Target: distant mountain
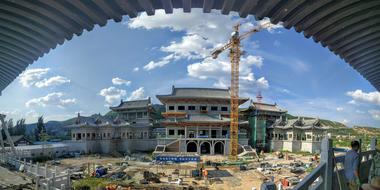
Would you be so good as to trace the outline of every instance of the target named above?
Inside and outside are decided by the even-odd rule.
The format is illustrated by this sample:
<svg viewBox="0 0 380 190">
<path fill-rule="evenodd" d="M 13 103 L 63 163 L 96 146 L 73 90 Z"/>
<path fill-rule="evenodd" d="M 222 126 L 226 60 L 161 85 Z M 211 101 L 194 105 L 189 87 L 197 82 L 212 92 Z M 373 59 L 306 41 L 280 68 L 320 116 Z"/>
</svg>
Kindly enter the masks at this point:
<svg viewBox="0 0 380 190">
<path fill-rule="evenodd" d="M 73 118 L 63 121 L 49 121 L 45 123 L 46 131 L 47 129 L 48 134 L 57 137 L 63 137 L 67 136 L 69 131 L 65 126 L 71 125 L 75 123 L 77 119 L 77 117 L 73 117 Z M 97 118 L 101 118 L 103 120 L 108 121 L 112 121 L 116 118 L 117 114 L 116 112 L 110 111 L 104 115 L 96 114 L 94 114 L 90 116 L 80 116 L 81 123 L 82 122 L 86 122 L 93 123 Z M 165 106 L 157 104 L 154 104 L 153 107 L 157 112 L 157 114 L 153 115 L 153 118 L 157 119 L 161 118 L 161 117 L 160 113 L 164 111 L 165 111 Z M 30 124 L 26 124 L 26 135 L 30 136 L 34 136 L 34 131 L 36 128 L 37 123 L 34 123 Z"/>
</svg>

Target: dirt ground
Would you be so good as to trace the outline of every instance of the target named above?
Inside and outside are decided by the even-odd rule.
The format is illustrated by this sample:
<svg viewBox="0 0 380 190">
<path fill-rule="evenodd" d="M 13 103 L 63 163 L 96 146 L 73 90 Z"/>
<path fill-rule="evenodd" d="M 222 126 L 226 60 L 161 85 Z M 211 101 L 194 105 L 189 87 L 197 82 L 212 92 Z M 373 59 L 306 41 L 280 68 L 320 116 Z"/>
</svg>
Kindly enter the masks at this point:
<svg viewBox="0 0 380 190">
<path fill-rule="evenodd" d="M 226 190 L 230 189 L 239 190 L 243 190 L 255 188 L 259 190 L 261 185 L 266 179 L 270 179 L 273 175 L 276 183 L 282 178 L 298 176 L 302 178 L 307 175 L 307 173 L 299 174 L 292 174 L 289 169 L 281 168 L 277 171 L 266 173 L 261 172 L 256 169 L 261 162 L 267 162 L 270 164 L 289 164 L 297 160 L 308 164 L 311 156 L 293 155 L 289 154 L 290 160 L 279 159 L 273 154 L 265 154 L 264 158 L 260 158 L 260 162 L 253 160 L 247 164 L 254 167 L 242 172 L 239 166 L 221 166 L 217 169 L 211 166 L 204 166 L 209 172 L 209 174 L 213 173 L 217 176 L 209 180 L 191 178 L 191 171 L 197 169 L 197 163 L 186 163 L 166 165 L 161 165 L 153 164 L 147 160 L 141 162 L 139 158 L 134 161 L 128 160 L 128 166 L 123 170 L 132 178 L 124 181 L 125 183 L 138 184 L 141 179 L 143 179 L 143 172 L 148 171 L 160 175 L 161 184 L 151 184 L 146 186 L 164 187 L 168 185 L 180 189 L 191 186 L 197 189 L 202 188 L 207 189 Z M 76 168 L 80 167 L 87 168 L 89 162 L 91 167 L 94 165 L 104 165 L 102 166 L 112 165 L 110 172 L 117 171 L 121 164 L 124 158 L 118 158 L 103 156 L 82 156 L 79 158 L 62 159 L 59 167 L 63 169 L 66 168 Z M 202 156 L 201 159 L 205 162 L 209 161 L 220 162 L 227 160 L 229 157 L 221 156 Z M 183 183 L 182 185 L 175 184 L 180 177 Z M 176 168 L 179 172 L 179 174 L 175 173 Z M 140 158 L 144 156 L 139 155 Z"/>
</svg>

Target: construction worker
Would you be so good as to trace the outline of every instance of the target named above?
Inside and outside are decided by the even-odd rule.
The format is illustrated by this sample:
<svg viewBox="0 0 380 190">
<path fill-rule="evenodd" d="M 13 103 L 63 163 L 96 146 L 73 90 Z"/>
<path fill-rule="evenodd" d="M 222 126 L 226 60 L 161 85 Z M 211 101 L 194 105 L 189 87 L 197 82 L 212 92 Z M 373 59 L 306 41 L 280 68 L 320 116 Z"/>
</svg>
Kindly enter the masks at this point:
<svg viewBox="0 0 380 190">
<path fill-rule="evenodd" d="M 344 165 L 344 174 L 349 190 L 358 190 L 358 189 L 360 186 L 360 181 L 358 168 L 359 164 L 359 156 L 358 152 L 360 147 L 360 143 L 357 141 L 355 140 L 351 142 L 351 150 L 347 151 L 345 158 Z"/>
<path fill-rule="evenodd" d="M 208 172 L 205 168 L 203 171 L 203 176 L 206 180 L 208 177 Z"/>
<path fill-rule="evenodd" d="M 206 185 L 208 185 L 208 172 L 205 168 L 203 171 L 203 175 L 204 179 Z"/>
</svg>

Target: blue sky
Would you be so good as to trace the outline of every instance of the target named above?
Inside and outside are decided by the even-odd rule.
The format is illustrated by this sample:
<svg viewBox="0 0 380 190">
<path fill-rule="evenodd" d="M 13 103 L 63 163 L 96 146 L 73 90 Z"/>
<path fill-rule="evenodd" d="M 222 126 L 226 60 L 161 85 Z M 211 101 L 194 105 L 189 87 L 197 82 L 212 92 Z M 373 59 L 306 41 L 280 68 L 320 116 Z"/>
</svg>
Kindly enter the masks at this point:
<svg viewBox="0 0 380 190">
<path fill-rule="evenodd" d="M 181 87 L 216 87 L 225 88 L 229 86 L 229 65 L 227 53 L 222 54 L 216 61 L 208 57 L 211 51 L 228 40 L 234 24 L 241 21 L 243 32 L 255 25 L 253 18 L 240 19 L 235 15 L 225 16 L 216 11 L 210 14 L 204 14 L 199 10 L 193 10 L 191 14 L 184 13 L 180 10 L 175 10 L 173 15 L 167 15 L 159 11 L 152 18 L 143 14 L 130 21 L 126 16 L 121 23 L 110 22 L 104 27 L 96 26 L 92 32 L 85 31 L 82 35 L 64 43 L 39 59 L 5 89 L 0 99 L 0 112 L 16 119 L 24 117 L 30 122 L 35 122 L 38 116 L 43 115 L 48 120 L 62 120 L 73 117 L 79 112 L 85 115 L 107 112 L 110 105 L 117 105 L 121 99 L 130 100 L 151 96 L 156 104 L 155 95 L 170 93 L 172 84 Z M 351 125 L 367 125 L 380 127 L 380 94 L 357 72 L 337 56 L 311 39 L 305 39 L 303 35 L 276 25 L 267 30 L 255 34 L 243 42 L 243 47 L 246 52 L 241 61 L 240 95 L 253 98 L 261 91 L 265 102 L 276 103 L 281 107 L 288 110 L 291 114 L 331 119 Z"/>
</svg>

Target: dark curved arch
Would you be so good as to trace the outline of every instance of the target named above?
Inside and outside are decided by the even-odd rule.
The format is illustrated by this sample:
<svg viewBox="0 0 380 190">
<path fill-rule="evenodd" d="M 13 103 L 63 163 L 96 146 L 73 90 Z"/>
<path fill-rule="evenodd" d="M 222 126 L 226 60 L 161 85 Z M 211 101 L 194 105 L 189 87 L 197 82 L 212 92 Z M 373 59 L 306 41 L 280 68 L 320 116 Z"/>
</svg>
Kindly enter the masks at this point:
<svg viewBox="0 0 380 190">
<path fill-rule="evenodd" d="M 377 80 L 380 74 L 374 71 L 380 68 L 370 60 L 375 60 L 380 53 L 380 47 L 377 43 L 380 39 L 380 2 L 376 0 L 364 1 L 360 0 L 342 1 L 321 0 L 317 1 L 299 0 L 217 0 L 99 0 L 90 0 L 86 1 L 70 0 L 33 1 L 21 0 L 17 1 L 5 0 L 0 2 L 0 41 L 4 42 L 1 48 L 3 64 L 9 64 L 2 68 L 3 72 L 12 74 L 0 74 L 0 92 L 15 79 L 14 71 L 7 68 L 14 68 L 19 75 L 26 67 L 58 45 L 72 38 L 74 34 L 79 36 L 86 30 L 91 31 L 95 25 L 105 26 L 108 20 L 112 19 L 117 22 L 121 21 L 123 16 L 127 15 L 132 18 L 137 16 L 141 12 L 145 12 L 149 15 L 154 15 L 156 10 L 164 9 L 167 14 L 173 13 L 173 9 L 179 8 L 186 12 L 191 12 L 191 8 L 202 8 L 204 13 L 208 13 L 212 10 L 220 10 L 221 14 L 228 14 L 235 11 L 243 18 L 253 14 L 258 20 L 268 16 L 273 23 L 283 22 L 287 29 L 294 27 L 297 32 L 303 32 L 305 37 L 313 37 L 314 41 L 319 42 L 346 61 L 356 69 L 379 90 L 380 86 Z M 5 60 L 14 60 L 11 63 Z"/>
<path fill-rule="evenodd" d="M 214 154 L 219 154 L 223 155 L 224 153 L 224 148 L 225 144 L 223 142 L 219 141 L 217 141 L 216 143 L 215 141 L 214 148 Z"/>
<path fill-rule="evenodd" d="M 187 143 L 186 147 L 186 151 L 189 152 L 198 152 L 198 146 L 196 142 L 192 141 L 191 141 Z"/>
<path fill-rule="evenodd" d="M 200 151 L 200 154 L 211 154 L 211 143 L 207 141 L 203 141 L 205 142 L 201 142 L 199 147 Z"/>
</svg>

